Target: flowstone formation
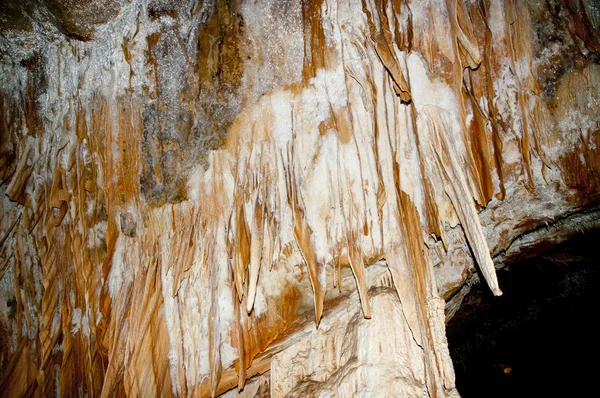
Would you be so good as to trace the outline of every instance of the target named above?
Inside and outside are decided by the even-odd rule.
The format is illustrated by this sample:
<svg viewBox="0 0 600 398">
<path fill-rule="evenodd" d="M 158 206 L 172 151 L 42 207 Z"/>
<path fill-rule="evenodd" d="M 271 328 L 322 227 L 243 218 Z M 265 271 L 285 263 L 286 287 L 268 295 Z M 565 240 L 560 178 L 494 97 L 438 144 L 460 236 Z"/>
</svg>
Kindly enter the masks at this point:
<svg viewBox="0 0 600 398">
<path fill-rule="evenodd" d="M 600 7 L 595 0 L 314 0 L 292 1 L 264 0 L 23 0 L 0 4 L 0 389 L 2 396 L 373 396 L 458 397 L 444 327 L 474 283 L 482 278 L 496 296 L 502 294 L 494 270 L 506 261 L 567 239 L 579 228 L 598 228 L 600 195 Z"/>
</svg>

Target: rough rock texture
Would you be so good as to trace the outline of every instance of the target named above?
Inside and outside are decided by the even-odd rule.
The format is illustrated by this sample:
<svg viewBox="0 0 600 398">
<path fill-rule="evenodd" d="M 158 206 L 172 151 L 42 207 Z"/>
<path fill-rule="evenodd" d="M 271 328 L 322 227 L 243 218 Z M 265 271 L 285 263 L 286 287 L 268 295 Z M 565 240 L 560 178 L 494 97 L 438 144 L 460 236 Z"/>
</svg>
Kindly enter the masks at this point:
<svg viewBox="0 0 600 398">
<path fill-rule="evenodd" d="M 436 390 L 442 385 L 433 386 L 434 390 L 430 391 L 426 382 L 429 369 L 425 366 L 414 366 L 418 364 L 427 364 L 424 350 L 418 344 L 406 322 L 402 306 L 393 284 L 391 275 L 385 266 L 377 264 L 369 267 L 369 296 L 372 309 L 372 319 L 365 319 L 362 315 L 356 292 L 342 305 L 338 304 L 326 313 L 317 330 L 310 330 L 315 326 L 308 326 L 299 332 L 299 338 L 293 335 L 289 339 L 292 343 L 289 347 L 274 356 L 271 363 L 270 391 L 272 397 L 335 396 L 389 396 L 391 392 L 394 396 L 410 397 L 437 396 Z M 444 302 L 438 299 L 427 304 L 438 306 L 439 315 L 443 313 Z M 447 375 L 450 382 L 455 376 Z"/>
<path fill-rule="evenodd" d="M 0 7 L 0 207 L 0 390 L 10 396 L 126 396 L 208 396 L 243 387 L 249 377 L 269 371 L 271 393 L 371 394 L 374 381 L 388 366 L 398 371 L 379 390 L 386 396 L 400 390 L 435 397 L 454 396 L 454 377 L 444 335 L 444 299 L 454 308 L 481 274 L 495 295 L 501 294 L 493 261 L 527 233 L 595 209 L 600 201 L 600 122 L 599 7 L 594 0 L 534 1 L 409 0 L 203 1 L 55 1 L 7 3 Z M 384 286 L 373 285 L 366 266 L 384 258 L 392 280 Z M 308 320 L 312 320 L 312 334 L 285 351 L 274 352 Z M 327 312 L 354 289 L 362 311 Z M 331 359 L 321 346 L 346 333 L 350 336 Z M 371 351 L 390 345 L 379 334 L 397 341 L 392 359 Z M 298 354 L 304 371 L 286 370 L 285 356 Z M 265 390 L 263 376 L 243 391 Z M 317 351 L 323 360 L 310 363 Z"/>
</svg>

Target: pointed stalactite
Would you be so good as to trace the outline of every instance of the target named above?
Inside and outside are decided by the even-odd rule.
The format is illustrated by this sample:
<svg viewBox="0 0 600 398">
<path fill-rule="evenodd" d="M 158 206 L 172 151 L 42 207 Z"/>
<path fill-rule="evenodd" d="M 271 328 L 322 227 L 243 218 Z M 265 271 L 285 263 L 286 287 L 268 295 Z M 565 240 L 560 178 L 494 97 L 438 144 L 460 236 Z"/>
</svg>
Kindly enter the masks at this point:
<svg viewBox="0 0 600 398">
<path fill-rule="evenodd" d="M 355 278 L 360 299 L 364 318 L 369 319 L 371 318 L 371 312 L 368 295 L 368 288 L 366 283 L 366 279 L 364 265 L 364 255 L 357 241 L 349 246 L 349 262 Z"/>
<path fill-rule="evenodd" d="M 466 236 L 475 258 L 487 282 L 489 287 L 496 296 L 502 295 L 497 279 L 495 268 L 477 211 L 472 196 L 469 192 L 465 177 L 456 158 L 456 151 L 446 137 L 446 129 L 450 129 L 449 125 L 444 123 L 444 115 L 433 110 L 427 115 L 430 133 L 434 137 L 428 137 L 431 154 L 436 157 L 440 170 L 445 178 L 445 189 L 457 213 L 459 219 L 465 231 Z"/>
<path fill-rule="evenodd" d="M 287 153 L 287 157 L 289 164 L 286 168 L 286 184 L 288 203 L 292 209 L 293 229 L 297 246 L 304 260 L 304 262 L 309 272 L 309 277 L 313 291 L 313 295 L 315 311 L 315 320 L 318 326 L 322 316 L 325 297 L 325 288 L 320 279 L 320 274 L 323 266 L 317 260 L 316 254 L 312 240 L 312 232 L 306 221 L 304 210 L 300 207 L 299 198 L 297 190 L 294 159 L 294 148 L 293 143 L 288 148 Z"/>
<path fill-rule="evenodd" d="M 244 286 L 246 272 L 246 268 L 250 260 L 251 235 L 248 228 L 244 215 L 242 201 L 240 197 L 237 201 L 236 209 L 232 218 L 238 219 L 233 228 L 235 235 L 235 241 L 233 257 L 234 257 L 234 279 L 239 301 L 241 301 L 245 291 Z"/>
<path fill-rule="evenodd" d="M 402 238 L 402 242 L 394 242 L 388 245 L 385 249 L 385 258 L 391 273 L 394 286 L 402 304 L 404 314 L 413 338 L 418 345 L 422 348 L 424 343 L 420 332 L 422 327 L 423 319 L 422 309 L 419 303 L 417 280 L 414 273 L 414 267 L 419 264 L 413 264 L 414 258 L 418 259 L 412 251 L 414 248 L 412 244 L 414 238 L 406 234 L 406 223 L 410 222 L 410 219 L 404 220 L 404 216 L 402 206 L 402 198 L 403 192 L 400 188 L 400 167 L 398 163 L 394 161 L 393 170 L 393 188 L 395 209 L 394 213 L 395 219 L 395 223 L 400 230 Z"/>
<path fill-rule="evenodd" d="M 310 228 L 306 222 L 302 211 L 296 208 L 296 211 L 294 217 L 294 233 L 300 250 L 309 272 L 309 277 L 313 290 L 314 296 L 315 316 L 315 320 L 318 325 L 322 316 L 325 296 L 325 286 L 323 286 L 319 277 L 321 266 L 317 260 L 313 244 L 311 240 L 311 233 Z"/>
<path fill-rule="evenodd" d="M 259 209 L 263 207 L 256 203 L 255 206 L 255 211 L 253 216 L 250 249 L 249 277 L 248 282 L 248 286 L 247 305 L 246 309 L 249 314 L 252 310 L 254 303 L 257 288 L 259 272 L 261 264 L 261 260 L 263 245 L 263 214 Z"/>
</svg>

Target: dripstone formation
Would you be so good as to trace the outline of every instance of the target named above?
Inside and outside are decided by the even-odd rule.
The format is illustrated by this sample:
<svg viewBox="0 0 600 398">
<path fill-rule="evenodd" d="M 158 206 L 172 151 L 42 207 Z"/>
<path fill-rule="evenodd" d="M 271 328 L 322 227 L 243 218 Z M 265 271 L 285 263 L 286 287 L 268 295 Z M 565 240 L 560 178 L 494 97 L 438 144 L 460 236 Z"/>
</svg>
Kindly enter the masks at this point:
<svg viewBox="0 0 600 398">
<path fill-rule="evenodd" d="M 9 0 L 0 7 L 0 396 L 89 396 L 373 396 L 458 397 L 444 327 L 474 284 L 484 282 L 495 295 L 502 295 L 495 271 L 513 258 L 532 255 L 600 223 L 600 6 L 596 0 L 180 0 Z"/>
</svg>

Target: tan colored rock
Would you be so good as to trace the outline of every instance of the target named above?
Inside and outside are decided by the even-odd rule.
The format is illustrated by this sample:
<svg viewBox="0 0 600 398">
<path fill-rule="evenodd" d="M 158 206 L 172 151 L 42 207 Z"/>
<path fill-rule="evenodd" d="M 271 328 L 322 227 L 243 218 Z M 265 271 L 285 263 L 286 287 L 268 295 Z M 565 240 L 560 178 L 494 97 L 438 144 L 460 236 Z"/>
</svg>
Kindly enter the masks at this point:
<svg viewBox="0 0 600 398">
<path fill-rule="evenodd" d="M 0 389 L 9 395 L 168 396 L 213 396 L 238 388 L 243 395 L 265 390 L 267 373 L 272 394 L 376 394 L 394 391 L 437 397 L 456 395 L 452 366 L 445 344 L 443 297 L 451 315 L 476 279 L 476 266 L 493 292 L 500 295 L 494 267 L 545 237 L 532 231 L 547 226 L 559 230 L 563 219 L 594 213 L 600 201 L 598 18 L 590 2 L 489 1 L 438 0 L 195 1 L 178 2 L 133 0 L 95 13 L 98 2 L 79 8 L 62 8 L 69 21 L 85 30 L 86 42 L 60 33 L 49 14 L 11 12 L 20 18 L 0 40 L 0 205 Z M 385 259 L 385 278 L 374 284 L 372 274 Z M 556 231 L 550 241 L 556 242 L 570 235 Z"/>
<path fill-rule="evenodd" d="M 355 293 L 328 312 L 316 330 L 310 325 L 306 326 L 290 347 L 275 355 L 271 363 L 271 397 L 320 396 L 401 396 L 405 397 L 446 396 L 455 388 L 452 383 L 435 392 L 428 390 L 427 375 L 429 363 L 425 351 L 414 339 L 386 265 L 374 265 L 368 269 L 371 275 L 369 295 L 373 311 L 371 319 L 364 319 Z"/>
</svg>

